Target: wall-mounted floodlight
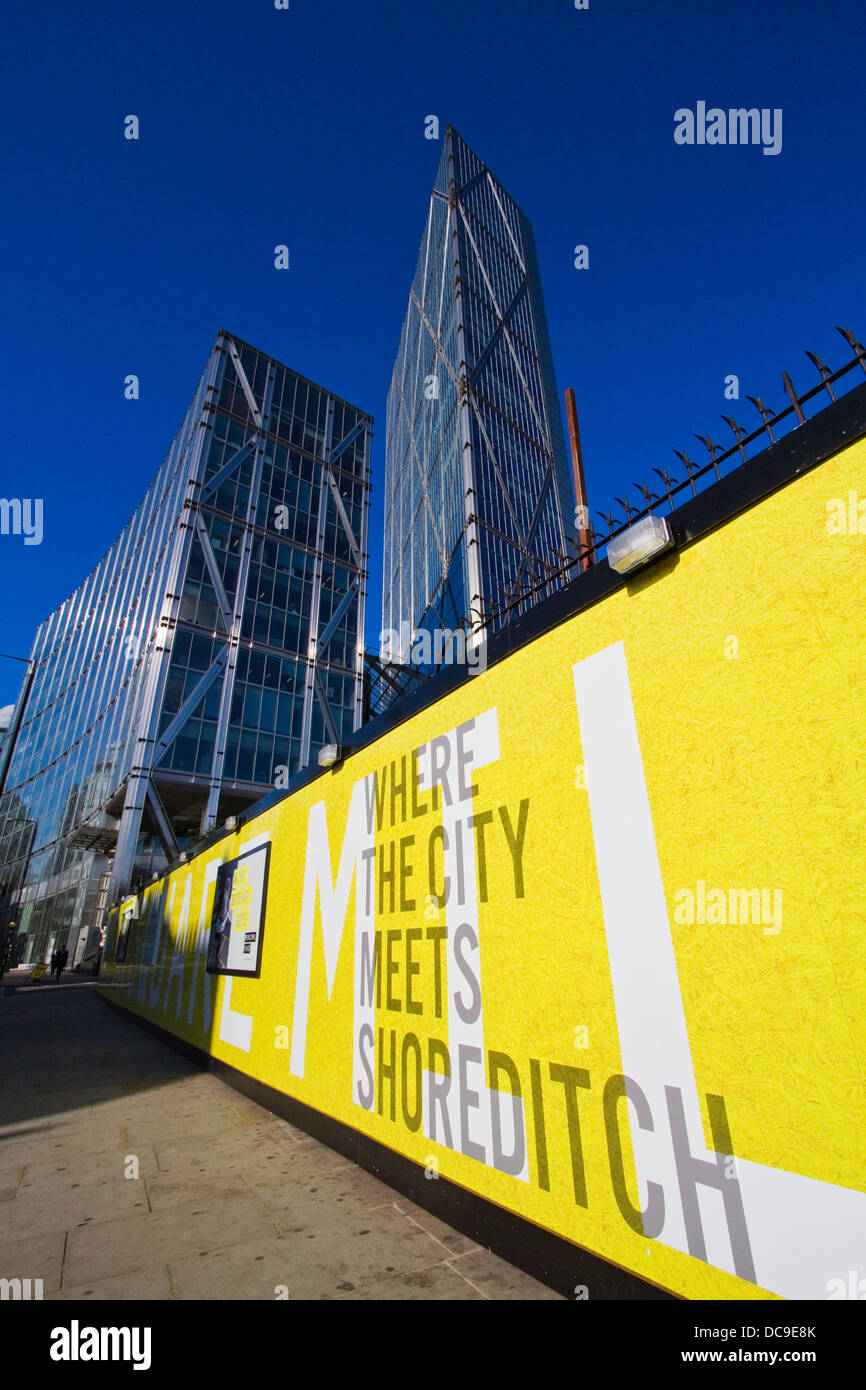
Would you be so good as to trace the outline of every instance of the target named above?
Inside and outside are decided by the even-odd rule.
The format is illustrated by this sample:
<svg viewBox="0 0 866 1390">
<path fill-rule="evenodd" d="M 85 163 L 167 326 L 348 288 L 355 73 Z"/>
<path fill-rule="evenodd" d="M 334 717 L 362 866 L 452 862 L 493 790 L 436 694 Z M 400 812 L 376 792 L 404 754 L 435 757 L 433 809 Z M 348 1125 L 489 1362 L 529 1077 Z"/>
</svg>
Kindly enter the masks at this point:
<svg viewBox="0 0 866 1390">
<path fill-rule="evenodd" d="M 323 768 L 328 768 L 333 766 L 340 761 L 341 756 L 341 750 L 339 746 L 335 744 L 330 744 L 321 748 L 318 753 L 318 765 Z"/>
<path fill-rule="evenodd" d="M 611 568 L 622 574 L 632 571 L 672 546 L 673 542 L 666 518 L 650 515 L 634 525 L 609 542 L 607 548 L 607 559 Z"/>
<path fill-rule="evenodd" d="M 234 831 L 237 827 L 237 817 L 233 815 L 227 818 L 224 824 L 225 830 Z"/>
</svg>

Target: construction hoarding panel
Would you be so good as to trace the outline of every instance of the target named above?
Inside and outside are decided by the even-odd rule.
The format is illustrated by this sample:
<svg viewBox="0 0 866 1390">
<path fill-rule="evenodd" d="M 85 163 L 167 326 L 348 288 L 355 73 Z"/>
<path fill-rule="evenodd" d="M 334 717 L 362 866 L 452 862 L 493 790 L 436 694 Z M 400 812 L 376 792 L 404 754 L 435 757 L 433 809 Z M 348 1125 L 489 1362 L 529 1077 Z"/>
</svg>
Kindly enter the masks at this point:
<svg viewBox="0 0 866 1390">
<path fill-rule="evenodd" d="M 502 1207 L 655 1283 L 690 1298 L 824 1298 L 861 1263 L 866 1241 L 864 1182 L 866 978 L 863 938 L 866 537 L 857 526 L 858 495 L 866 498 L 866 445 L 861 441 L 466 683 L 148 888 L 137 903 L 125 962 L 107 948 L 103 987 L 115 1001 L 240 1070 Z M 210 974 L 207 955 L 221 865 L 269 844 L 266 910 L 251 957 L 261 948 L 259 978 Z"/>
</svg>

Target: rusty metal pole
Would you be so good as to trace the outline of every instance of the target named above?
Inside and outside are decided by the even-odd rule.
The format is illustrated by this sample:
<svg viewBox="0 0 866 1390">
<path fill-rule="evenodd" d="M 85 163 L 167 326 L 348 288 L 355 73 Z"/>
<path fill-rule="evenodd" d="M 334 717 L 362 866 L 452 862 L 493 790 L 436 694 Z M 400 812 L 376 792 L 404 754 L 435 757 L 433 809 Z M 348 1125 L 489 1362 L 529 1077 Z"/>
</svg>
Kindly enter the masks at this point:
<svg viewBox="0 0 866 1390">
<path fill-rule="evenodd" d="M 589 549 L 589 512 L 586 492 L 575 395 L 574 390 L 570 387 L 565 390 L 565 401 L 575 492 L 577 503 L 576 524 L 582 556 L 578 563 L 582 572 L 588 569 L 594 562 L 594 558 Z"/>
</svg>

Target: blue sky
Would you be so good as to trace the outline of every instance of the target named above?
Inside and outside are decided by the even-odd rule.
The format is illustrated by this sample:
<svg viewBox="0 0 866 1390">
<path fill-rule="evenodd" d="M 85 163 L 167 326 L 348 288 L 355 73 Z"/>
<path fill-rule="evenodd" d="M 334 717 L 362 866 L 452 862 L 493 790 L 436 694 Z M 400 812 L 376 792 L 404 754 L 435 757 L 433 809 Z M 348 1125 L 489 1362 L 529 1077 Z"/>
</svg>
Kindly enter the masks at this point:
<svg viewBox="0 0 866 1390">
<path fill-rule="evenodd" d="M 424 139 L 425 115 L 453 123 L 528 214 L 534 225 L 559 386 L 576 388 L 591 504 L 601 510 L 694 444 L 695 431 L 725 439 L 724 377 L 740 378 L 739 420 L 756 420 L 746 392 L 781 407 L 783 368 L 801 389 L 817 378 L 802 351 L 809 347 L 835 366 L 848 356 L 834 324 L 866 336 L 863 58 L 866 20 L 858 1 L 643 5 L 597 0 L 580 12 L 570 0 L 440 0 L 429 6 L 381 0 L 293 0 L 287 12 L 267 0 L 158 0 L 126 5 L 90 0 L 84 10 L 53 0 L 35 7 L 19 0 L 7 9 L 0 101 L 2 189 L 4 496 L 44 498 L 44 540 L 38 547 L 0 535 L 1 650 L 27 655 L 36 625 L 88 574 L 132 512 L 178 427 L 218 329 L 223 326 L 376 416 L 368 641 L 378 634 L 386 394 L 440 146 Z M 769 157 L 758 147 L 675 145 L 674 111 L 704 100 L 709 106 L 783 109 L 783 150 Z M 15 698 L 23 666 L 1 661 L 0 705 Z M 134 112 L 142 124 L 138 143 L 123 139 L 123 119 Z M 291 270 L 274 270 L 275 244 L 290 245 Z M 141 377 L 141 400 L 124 400 L 126 374 Z M 574 269 L 573 247 L 589 246 L 589 270 Z"/>
</svg>

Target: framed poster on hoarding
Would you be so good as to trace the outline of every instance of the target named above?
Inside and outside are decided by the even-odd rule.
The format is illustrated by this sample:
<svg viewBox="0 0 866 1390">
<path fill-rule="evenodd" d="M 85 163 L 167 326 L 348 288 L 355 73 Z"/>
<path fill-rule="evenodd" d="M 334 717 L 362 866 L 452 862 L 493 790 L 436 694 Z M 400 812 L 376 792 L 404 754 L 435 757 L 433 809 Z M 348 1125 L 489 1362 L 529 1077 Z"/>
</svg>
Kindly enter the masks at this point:
<svg viewBox="0 0 866 1390">
<path fill-rule="evenodd" d="M 207 956 L 207 968 L 210 973 L 259 977 L 260 971 L 270 846 L 266 842 L 219 866 L 216 879 Z"/>
<path fill-rule="evenodd" d="M 126 962 L 130 937 L 133 927 L 138 924 L 135 914 L 137 907 L 137 903 L 128 908 L 123 914 L 120 923 L 115 954 L 115 960 L 119 963 Z"/>
</svg>

